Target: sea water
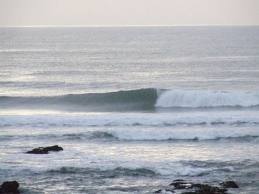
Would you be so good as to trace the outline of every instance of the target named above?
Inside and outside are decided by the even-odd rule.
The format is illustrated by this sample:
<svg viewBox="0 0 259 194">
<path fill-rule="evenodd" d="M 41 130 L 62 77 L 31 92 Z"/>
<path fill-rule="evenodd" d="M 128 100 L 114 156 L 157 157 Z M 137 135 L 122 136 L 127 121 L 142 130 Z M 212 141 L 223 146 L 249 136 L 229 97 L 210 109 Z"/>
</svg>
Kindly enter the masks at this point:
<svg viewBox="0 0 259 194">
<path fill-rule="evenodd" d="M 44 193 L 56 194 L 85 193 L 151 193 L 169 184 L 175 179 L 183 179 L 198 182 L 218 183 L 227 180 L 235 180 L 241 188 L 229 193 L 255 194 L 259 192 L 259 27 L 219 27 L 146 27 L 46 28 L 0 28 L 0 182 L 8 180 L 18 180 L 23 193 L 39 194 Z M 64 151 L 45 155 L 31 155 L 24 152 L 40 146 L 57 145 L 63 146 Z"/>
</svg>

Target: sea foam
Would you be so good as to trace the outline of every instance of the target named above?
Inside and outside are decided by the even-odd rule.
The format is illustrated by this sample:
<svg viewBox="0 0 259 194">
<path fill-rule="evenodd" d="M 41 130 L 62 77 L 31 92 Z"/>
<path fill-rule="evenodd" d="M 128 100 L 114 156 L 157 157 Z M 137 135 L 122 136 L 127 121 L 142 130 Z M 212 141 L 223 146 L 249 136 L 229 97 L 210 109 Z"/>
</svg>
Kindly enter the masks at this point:
<svg viewBox="0 0 259 194">
<path fill-rule="evenodd" d="M 204 107 L 224 107 L 226 106 L 231 107 L 235 106 L 246 107 L 255 106 L 259 105 L 259 93 L 255 92 L 254 93 L 250 92 L 234 92 L 236 91 L 230 92 L 220 91 L 200 90 L 169 90 L 162 93 L 159 97 L 156 103 L 156 107 L 161 107 L 165 108 L 174 107 L 189 107 L 193 108 Z"/>
</svg>

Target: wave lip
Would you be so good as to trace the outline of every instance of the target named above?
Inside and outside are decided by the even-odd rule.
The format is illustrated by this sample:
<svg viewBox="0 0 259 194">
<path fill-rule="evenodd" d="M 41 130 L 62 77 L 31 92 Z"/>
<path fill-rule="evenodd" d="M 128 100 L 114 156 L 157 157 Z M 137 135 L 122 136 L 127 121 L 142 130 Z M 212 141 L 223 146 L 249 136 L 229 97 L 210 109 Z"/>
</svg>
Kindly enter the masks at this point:
<svg viewBox="0 0 259 194">
<path fill-rule="evenodd" d="M 156 107 L 161 108 L 170 108 L 174 107 L 191 108 L 196 108 L 217 107 L 250 107 L 259 105 L 259 93 L 255 92 L 231 92 L 219 91 L 199 90 L 167 90 L 160 95 L 155 105 Z"/>
</svg>

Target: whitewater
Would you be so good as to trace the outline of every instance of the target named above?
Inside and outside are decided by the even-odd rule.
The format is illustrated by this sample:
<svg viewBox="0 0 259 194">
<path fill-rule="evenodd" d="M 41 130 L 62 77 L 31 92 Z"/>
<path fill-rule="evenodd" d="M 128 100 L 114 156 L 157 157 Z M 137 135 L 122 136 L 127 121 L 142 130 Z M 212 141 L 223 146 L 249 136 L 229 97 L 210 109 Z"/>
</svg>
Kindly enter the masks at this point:
<svg viewBox="0 0 259 194">
<path fill-rule="evenodd" d="M 0 106 L 9 108 L 13 107 L 17 108 L 26 107 L 36 107 L 40 105 L 44 105 L 44 108 L 57 109 L 58 105 L 63 108 L 65 107 L 86 108 L 99 108 L 99 111 L 111 110 L 115 110 L 115 111 L 128 109 L 137 110 L 151 110 L 157 108 L 192 108 L 235 107 L 259 107 L 259 92 L 238 92 L 234 91 L 230 92 L 224 91 L 194 90 L 171 90 L 147 88 L 148 89 L 143 89 L 126 91 L 122 91 L 103 93 L 69 94 L 61 96 L 51 96 L 29 97 L 25 97 L 17 96 L 13 97 L 9 96 L 0 96 Z"/>
<path fill-rule="evenodd" d="M 259 189 L 259 45 L 259 28 L 253 26 L 241 27 L 203 27 L 159 27 L 63 28 L 0 28 L 0 182 L 8 180 L 16 180 L 20 183 L 22 193 L 28 194 L 113 193 L 151 193 L 170 184 L 175 179 L 181 179 L 212 184 L 227 180 L 235 180 L 241 187 L 228 193 L 249 194 L 257 194 Z M 64 151 L 45 155 L 30 155 L 25 153 L 35 147 L 57 145 L 63 146 Z"/>
</svg>

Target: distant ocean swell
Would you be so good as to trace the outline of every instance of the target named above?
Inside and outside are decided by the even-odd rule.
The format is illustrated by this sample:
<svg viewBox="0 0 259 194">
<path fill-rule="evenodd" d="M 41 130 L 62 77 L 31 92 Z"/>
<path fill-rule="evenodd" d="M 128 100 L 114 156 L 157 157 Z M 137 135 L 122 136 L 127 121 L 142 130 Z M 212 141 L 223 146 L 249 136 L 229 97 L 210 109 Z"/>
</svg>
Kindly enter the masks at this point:
<svg viewBox="0 0 259 194">
<path fill-rule="evenodd" d="M 259 107 L 259 92 L 246 92 L 236 91 L 230 92 L 222 91 L 200 90 L 170 90 L 150 88 L 144 89 L 103 93 L 70 94 L 61 96 L 28 97 L 0 96 L 0 107 L 5 108 L 36 108 L 65 109 L 95 111 L 115 111 L 154 110 L 157 108 L 205 108 L 228 107 Z"/>
<path fill-rule="evenodd" d="M 148 130 L 134 129 L 127 131 L 120 129 L 104 130 L 92 131 L 73 133 L 68 133 L 60 134 L 56 133 L 48 134 L 42 134 L 28 135 L 24 134 L 16 135 L 2 135 L 0 138 L 1 141 L 6 141 L 17 140 L 21 141 L 34 140 L 36 139 L 41 140 L 64 141 L 78 141 L 82 142 L 97 141 L 151 141 L 149 142 L 156 141 L 179 142 L 193 141 L 192 142 L 206 141 L 210 141 L 239 142 L 248 142 L 259 143 L 259 133 L 255 130 L 244 131 L 244 129 L 240 129 L 232 128 L 234 129 L 224 130 L 226 129 L 218 130 L 220 129 L 215 130 L 207 129 L 209 130 L 199 129 L 195 129 L 191 130 L 187 129 L 172 129 Z"/>
<path fill-rule="evenodd" d="M 113 113 L 71 114 L 63 113 L 51 114 L 15 115 L 0 115 L 0 127 L 13 127 L 17 126 L 22 127 L 43 127 L 41 128 L 50 127 L 137 127 L 141 126 L 152 127 L 172 127 L 205 126 L 209 127 L 214 126 L 225 126 L 229 127 L 248 126 L 259 126 L 259 116 L 258 111 L 216 111 L 212 112 L 202 111 L 191 111 L 189 112 L 162 113 L 158 114 L 154 113 Z"/>
</svg>

